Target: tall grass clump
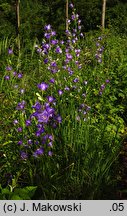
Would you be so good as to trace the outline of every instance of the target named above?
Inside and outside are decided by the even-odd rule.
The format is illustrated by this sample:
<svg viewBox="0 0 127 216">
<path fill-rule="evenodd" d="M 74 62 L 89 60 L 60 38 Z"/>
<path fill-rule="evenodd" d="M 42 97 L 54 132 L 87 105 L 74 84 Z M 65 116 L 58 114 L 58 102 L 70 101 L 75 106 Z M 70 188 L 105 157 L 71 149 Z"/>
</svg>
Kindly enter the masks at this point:
<svg viewBox="0 0 127 216">
<path fill-rule="evenodd" d="M 120 65 L 123 60 L 121 54 L 125 58 L 124 52 L 118 53 L 115 47 L 115 43 L 110 41 L 111 36 L 109 31 L 91 38 L 84 35 L 81 31 L 82 26 L 79 17 L 72 3 L 70 6 L 72 13 L 68 21 L 69 29 L 65 33 L 63 40 L 59 40 L 56 33 L 50 24 L 44 25 L 44 36 L 41 45 L 36 44 L 30 48 L 31 52 L 21 51 L 20 57 L 13 47 L 9 48 L 8 51 L 2 54 L 5 58 L 2 65 L 1 82 L 0 88 L 2 101 L 0 121 L 3 128 L 0 135 L 1 145 L 1 184 L 3 188 L 7 187 L 11 187 L 11 193 L 18 193 L 17 199 L 21 197 L 21 191 L 16 188 L 23 189 L 31 185 L 33 191 L 37 186 L 37 191 L 35 192 L 34 199 L 102 199 L 115 198 L 116 193 L 114 191 L 110 192 L 116 186 L 117 182 L 116 176 L 117 170 L 116 166 L 121 144 L 121 138 L 120 134 L 124 132 L 124 122 L 122 115 L 125 110 L 123 94 L 119 95 L 117 88 L 119 86 L 122 92 L 125 90 L 121 84 L 117 83 L 118 76 L 126 69 Z"/>
</svg>

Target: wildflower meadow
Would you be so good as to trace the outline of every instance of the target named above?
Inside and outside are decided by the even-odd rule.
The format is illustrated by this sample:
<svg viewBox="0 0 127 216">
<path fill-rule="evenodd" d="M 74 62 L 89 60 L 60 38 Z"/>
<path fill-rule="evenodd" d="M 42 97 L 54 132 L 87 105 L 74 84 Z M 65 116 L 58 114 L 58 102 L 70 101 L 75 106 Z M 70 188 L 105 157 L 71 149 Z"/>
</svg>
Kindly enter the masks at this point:
<svg viewBox="0 0 127 216">
<path fill-rule="evenodd" d="M 88 33 L 82 32 L 82 21 L 73 4 L 69 4 L 69 10 L 70 16 L 68 20 L 68 29 L 59 37 L 56 30 L 48 23 L 43 26 L 44 32 L 42 36 L 42 41 L 35 39 L 34 43 L 29 41 L 29 46 L 25 47 L 22 43 L 19 51 L 15 39 L 4 38 L 0 42 L 0 110 L 0 199 L 7 199 L 70 199 L 119 199 L 120 190 L 119 185 L 121 178 L 119 157 L 126 134 L 126 128 L 127 118 L 126 114 L 127 104 L 127 47 L 126 38 L 114 33 L 111 29 L 98 30 L 93 33 Z"/>
</svg>

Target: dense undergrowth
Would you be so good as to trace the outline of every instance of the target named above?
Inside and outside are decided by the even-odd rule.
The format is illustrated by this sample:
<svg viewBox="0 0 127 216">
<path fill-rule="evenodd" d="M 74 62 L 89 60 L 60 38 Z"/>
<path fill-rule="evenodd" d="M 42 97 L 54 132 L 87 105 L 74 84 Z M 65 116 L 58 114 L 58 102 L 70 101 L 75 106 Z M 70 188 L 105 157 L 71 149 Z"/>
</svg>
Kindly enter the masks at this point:
<svg viewBox="0 0 127 216">
<path fill-rule="evenodd" d="M 122 137 L 126 130 L 126 125 L 127 89 L 126 85 L 127 77 L 126 73 L 127 63 L 127 54 L 126 39 L 114 34 L 109 30 L 102 31 L 98 31 L 95 35 L 91 34 L 86 35 L 81 33 L 81 21 L 72 6 L 72 14 L 69 29 L 64 36 L 63 40 L 59 40 L 56 33 L 50 25 L 44 26 L 45 32 L 41 45 L 35 41 L 35 43 L 23 48 L 18 52 L 15 41 L 11 41 L 11 39 L 5 39 L 0 42 L 0 52 L 1 56 L 0 63 L 1 70 L 0 75 L 0 123 L 1 127 L 0 134 L 0 163 L 1 169 L 0 173 L 1 193 L 0 195 L 1 199 L 117 199 L 117 185 L 119 177 L 119 165 L 118 161 L 119 153 L 122 147 Z"/>
</svg>

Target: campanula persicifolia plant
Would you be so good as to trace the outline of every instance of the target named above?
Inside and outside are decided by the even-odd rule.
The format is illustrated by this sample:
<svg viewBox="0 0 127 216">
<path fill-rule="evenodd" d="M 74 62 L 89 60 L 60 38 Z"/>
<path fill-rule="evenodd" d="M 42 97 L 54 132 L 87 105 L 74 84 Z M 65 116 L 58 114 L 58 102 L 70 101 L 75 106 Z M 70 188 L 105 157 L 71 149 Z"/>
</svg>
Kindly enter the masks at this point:
<svg viewBox="0 0 127 216">
<path fill-rule="evenodd" d="M 26 53 L 26 49 L 21 50 L 21 56 L 18 56 L 14 48 L 10 48 L 6 50 L 6 56 L 3 67 L 1 76 L 1 90 L 0 95 L 2 114 L 1 122 L 3 127 L 2 133 L 0 129 L 0 140 L 2 144 L 1 157 L 2 165 L 0 177 L 3 187 L 8 185 L 13 190 L 18 186 L 22 188 L 30 185 L 38 187 L 35 199 L 98 199 L 108 197 L 107 192 L 110 187 L 110 195 L 115 183 L 113 175 L 115 176 L 116 162 L 121 141 L 120 134 L 124 129 L 124 122 L 119 114 L 123 107 L 119 105 L 118 97 L 124 104 L 124 92 L 126 78 L 125 73 L 126 58 L 120 48 L 122 43 L 119 40 L 119 48 L 115 48 L 115 42 L 110 43 L 111 36 L 105 33 L 100 37 L 101 33 L 90 37 L 81 32 L 82 27 L 80 18 L 75 9 L 73 4 L 70 4 L 69 13 L 71 12 L 68 22 L 69 26 L 68 31 L 64 32 L 63 36 L 58 38 L 57 33 L 49 23 L 44 26 L 44 33 L 42 41 L 40 45 L 36 42 Z M 119 85 L 120 92 L 116 89 Z M 121 72 L 124 78 L 120 77 Z M 122 83 L 118 82 L 120 78 Z M 124 88 L 121 84 L 124 83 Z M 118 74 L 116 75 L 116 69 Z"/>
</svg>

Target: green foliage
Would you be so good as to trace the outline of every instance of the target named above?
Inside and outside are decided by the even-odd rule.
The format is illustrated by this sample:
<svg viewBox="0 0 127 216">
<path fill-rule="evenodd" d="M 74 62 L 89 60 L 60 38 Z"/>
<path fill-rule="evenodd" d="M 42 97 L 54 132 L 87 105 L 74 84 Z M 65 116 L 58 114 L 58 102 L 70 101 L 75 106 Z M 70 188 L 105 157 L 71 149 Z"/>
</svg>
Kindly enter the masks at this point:
<svg viewBox="0 0 127 216">
<path fill-rule="evenodd" d="M 0 11 L 1 15 L 0 24 L 0 38 L 11 37 L 12 37 L 13 34 L 13 38 L 14 37 L 16 33 L 16 29 L 15 24 L 16 26 L 15 13 L 14 8 L 10 3 L 12 2 L 3 1 L 5 2 L 1 1 L 0 2 Z"/>
<path fill-rule="evenodd" d="M 126 72 L 127 63 L 126 65 L 127 54 L 125 42 L 126 38 L 114 35 L 109 29 L 102 33 L 99 31 L 92 35 L 90 33 L 82 40 L 77 32 L 77 42 L 71 44 L 71 48 L 69 52 L 72 56 L 72 60 L 67 63 L 69 68 L 74 72 L 70 76 L 63 64 L 65 60 L 67 42 L 61 45 L 62 53 L 56 53 L 56 46 L 52 45 L 46 55 L 37 54 L 35 48 L 35 43 L 38 50 L 43 47 L 36 45 L 37 41 L 27 41 L 27 49 L 25 45 L 28 35 L 24 33 L 26 38 L 22 44 L 20 53 L 18 54 L 16 41 L 12 42 L 6 39 L 0 43 L 1 62 L 0 87 L 0 108 L 1 112 L 0 117 L 0 122 L 2 126 L 0 133 L 0 145 L 1 167 L 0 173 L 1 181 L 1 199 L 104 199 L 111 198 L 115 199 L 116 192 L 110 193 L 117 186 L 118 157 L 121 147 L 122 139 L 121 134 L 125 134 L 127 99 L 126 101 L 127 94 L 126 83 L 127 79 Z M 44 125 L 47 133 L 53 135 L 53 146 L 51 146 L 52 156 L 46 155 L 49 148 L 46 142 L 42 144 L 42 136 L 35 136 L 37 120 L 36 117 L 32 122 L 32 127 L 27 127 L 25 123 L 33 112 L 33 105 L 38 100 L 43 107 L 48 95 L 54 96 L 56 100 L 54 105 L 55 109 L 62 118 L 62 122 L 55 128 L 51 128 L 51 125 Z M 47 91 L 40 91 L 36 85 L 44 81 L 49 84 Z M 53 73 L 49 72 L 50 64 L 56 60 L 58 69 L 57 73 Z M 36 157 L 33 153 L 42 145 L 46 150 L 43 155 Z M 22 101 L 26 102 L 25 112 L 16 109 L 17 104 Z M 24 148 L 29 155 L 29 158 L 22 158 L 20 154 Z M 23 77 L 19 79 L 13 72 L 22 73 Z M 13 54 L 8 54 L 7 50 L 10 46 L 13 50 Z M 55 78 L 55 84 L 48 83 L 50 78 Z M 65 92 L 61 95 L 57 94 L 60 88 Z M 21 133 L 17 133 L 17 127 L 22 127 Z M 34 144 L 27 143 L 28 139 L 34 140 Z M 48 64 L 44 64 L 45 56 L 49 60 Z M 16 118 L 19 126 L 12 124 Z M 42 43 L 51 43 L 45 38 Z M 80 49 L 80 55 L 76 56 L 77 49 Z M 72 90 L 64 91 L 67 86 Z M 21 89 L 25 89 L 25 93 L 21 94 Z M 52 3 L 52 7 L 57 7 L 57 5 Z M 30 6 L 24 2 L 26 8 Z M 8 74 L 10 79 L 5 79 Z M 78 82 L 73 80 L 78 77 Z M 72 40 L 72 34 L 68 38 Z M 22 140 L 23 144 L 17 143 Z M 79 66 L 75 63 L 79 61 Z M 35 139 L 39 142 L 35 144 Z M 7 66 L 12 68 L 8 70 Z M 37 191 L 35 191 L 37 184 Z"/>
<path fill-rule="evenodd" d="M 108 7 L 110 8 L 107 8 L 107 18 L 106 18 L 109 23 L 116 33 L 117 32 L 119 34 L 123 35 L 123 34 L 127 35 L 126 25 L 127 21 L 126 15 L 127 13 L 127 4 L 119 3 L 120 4 L 116 4 L 113 8 Z"/>
<path fill-rule="evenodd" d="M 16 188 L 12 190 L 12 188 L 10 185 L 5 188 L 2 188 L 0 185 L 0 200 L 28 200 L 32 199 L 37 188 L 38 187 L 29 186 L 22 188 Z"/>
<path fill-rule="evenodd" d="M 47 15 L 48 9 L 46 6 L 42 5 L 42 2 L 38 3 L 38 1 L 34 1 L 34 5 L 32 1 L 21 1 L 20 6 L 20 15 L 21 23 L 20 28 L 21 40 L 26 43 L 28 42 L 26 41 L 30 39 L 28 38 L 34 39 L 36 37 L 41 37 L 43 36 L 39 34 L 41 33 L 42 35 L 42 27 L 46 21 L 44 17 L 46 13 Z"/>
</svg>

